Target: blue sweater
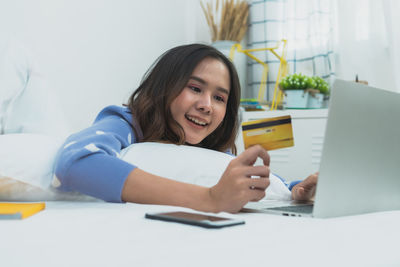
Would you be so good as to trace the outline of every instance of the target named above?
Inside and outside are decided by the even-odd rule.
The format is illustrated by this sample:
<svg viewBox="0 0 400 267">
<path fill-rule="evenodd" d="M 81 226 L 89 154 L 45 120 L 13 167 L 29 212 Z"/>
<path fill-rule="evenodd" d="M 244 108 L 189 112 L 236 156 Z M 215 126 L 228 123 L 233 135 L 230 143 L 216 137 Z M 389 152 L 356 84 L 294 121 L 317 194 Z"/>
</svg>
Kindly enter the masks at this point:
<svg viewBox="0 0 400 267">
<path fill-rule="evenodd" d="M 132 118 L 132 114 L 128 107 L 110 106 L 102 110 L 96 118 L 92 126 L 68 137 L 66 141 L 59 150 L 56 162 L 55 171 L 56 178 L 59 182 L 59 189 L 63 191 L 75 191 L 111 202 L 122 202 L 121 197 L 123 186 L 129 174 L 136 166 L 125 161 L 120 158 L 120 151 L 132 144 L 140 141 L 142 134 L 140 128 Z M 298 181 L 286 185 L 291 189 Z M 136 129 L 137 137 L 132 129 Z"/>
</svg>

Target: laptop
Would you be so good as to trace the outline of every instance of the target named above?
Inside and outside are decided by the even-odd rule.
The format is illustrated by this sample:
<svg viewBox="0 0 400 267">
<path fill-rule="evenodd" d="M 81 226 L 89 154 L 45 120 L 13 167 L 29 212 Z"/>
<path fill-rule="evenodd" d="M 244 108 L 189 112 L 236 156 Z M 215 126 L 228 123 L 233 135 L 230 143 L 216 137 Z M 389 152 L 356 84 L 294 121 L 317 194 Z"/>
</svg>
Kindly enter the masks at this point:
<svg viewBox="0 0 400 267">
<path fill-rule="evenodd" d="M 249 202 L 242 211 L 249 212 L 258 212 L 279 214 L 289 216 L 301 216 L 323 218 L 343 216 L 400 209 L 400 94 L 357 83 L 340 80 L 336 80 L 332 89 L 319 173 L 319 178 L 313 203 L 300 203 L 264 200 L 257 202 Z"/>
</svg>

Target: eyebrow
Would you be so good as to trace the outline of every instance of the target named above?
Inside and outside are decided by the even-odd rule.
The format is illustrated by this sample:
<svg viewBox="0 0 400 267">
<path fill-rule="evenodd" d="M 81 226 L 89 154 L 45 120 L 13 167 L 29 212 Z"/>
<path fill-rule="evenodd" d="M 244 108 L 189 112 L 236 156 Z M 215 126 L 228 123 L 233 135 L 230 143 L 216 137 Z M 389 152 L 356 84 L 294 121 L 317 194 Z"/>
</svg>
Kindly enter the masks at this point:
<svg viewBox="0 0 400 267">
<path fill-rule="evenodd" d="M 204 80 L 196 76 L 190 76 L 189 78 L 197 81 L 205 85 L 207 85 L 207 82 Z M 221 87 L 217 87 L 217 90 L 227 95 L 229 95 L 229 90 Z"/>
</svg>

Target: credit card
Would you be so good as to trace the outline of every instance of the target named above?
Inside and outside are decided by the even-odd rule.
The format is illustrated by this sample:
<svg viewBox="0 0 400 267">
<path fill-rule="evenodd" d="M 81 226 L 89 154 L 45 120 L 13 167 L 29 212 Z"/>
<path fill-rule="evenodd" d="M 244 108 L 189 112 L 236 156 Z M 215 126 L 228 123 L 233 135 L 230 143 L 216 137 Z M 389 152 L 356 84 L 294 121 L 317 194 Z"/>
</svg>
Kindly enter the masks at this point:
<svg viewBox="0 0 400 267">
<path fill-rule="evenodd" d="M 244 145 L 246 149 L 251 146 L 258 144 L 268 150 L 273 150 L 288 147 L 294 146 L 293 132 L 292 128 L 291 115 L 286 115 L 288 116 L 283 116 L 245 122 L 242 123 L 242 129 Z"/>
</svg>

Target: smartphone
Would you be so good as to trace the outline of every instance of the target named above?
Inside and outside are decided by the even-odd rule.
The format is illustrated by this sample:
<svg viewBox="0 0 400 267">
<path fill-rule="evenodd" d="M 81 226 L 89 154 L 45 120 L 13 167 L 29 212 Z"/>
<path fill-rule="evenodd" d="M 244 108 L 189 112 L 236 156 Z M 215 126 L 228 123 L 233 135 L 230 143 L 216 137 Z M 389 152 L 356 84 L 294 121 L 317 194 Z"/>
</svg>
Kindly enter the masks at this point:
<svg viewBox="0 0 400 267">
<path fill-rule="evenodd" d="M 228 218 L 213 216 L 197 213 L 183 212 L 179 211 L 177 212 L 153 213 L 146 213 L 144 218 L 159 220 L 174 222 L 193 225 L 208 228 L 220 228 L 230 226 L 245 224 L 245 221 L 237 219 Z"/>
</svg>

